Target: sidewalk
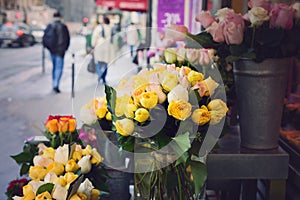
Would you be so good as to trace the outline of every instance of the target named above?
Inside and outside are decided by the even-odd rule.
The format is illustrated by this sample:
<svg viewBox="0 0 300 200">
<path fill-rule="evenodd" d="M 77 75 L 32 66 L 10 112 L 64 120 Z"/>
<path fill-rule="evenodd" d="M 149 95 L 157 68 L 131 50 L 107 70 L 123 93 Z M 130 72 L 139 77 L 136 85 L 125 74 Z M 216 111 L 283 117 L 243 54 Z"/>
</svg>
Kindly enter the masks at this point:
<svg viewBox="0 0 300 200">
<path fill-rule="evenodd" d="M 72 40 L 70 50 L 65 57 L 65 65 L 60 87 L 62 93 L 55 95 L 52 91 L 51 73 L 52 67 L 48 55 L 46 61 L 45 73 L 43 75 L 41 66 L 17 75 L 2 82 L 6 85 L 15 84 L 17 79 L 17 87 L 13 88 L 9 87 L 0 92 L 0 102 L 4 109 L 1 117 L 0 124 L 1 129 L 5 130 L 2 134 L 2 142 L 0 146 L 1 155 L 2 162 L 0 172 L 1 179 L 0 184 L 0 199 L 6 199 L 5 192 L 10 181 L 19 177 L 19 170 L 20 168 L 10 156 L 18 154 L 22 151 L 23 143 L 27 137 L 41 135 L 40 131 L 44 131 L 44 123 L 49 115 L 72 115 L 78 119 L 78 128 L 80 127 L 79 114 L 80 108 L 92 98 L 97 96 L 104 95 L 104 84 L 98 85 L 96 74 L 89 73 L 87 70 L 87 60 L 84 53 L 85 43 L 79 38 L 79 43 Z M 137 73 L 137 67 L 131 62 L 130 53 L 124 50 L 120 52 L 119 56 L 113 64 L 109 65 L 107 77 L 107 84 L 113 86 L 117 85 L 120 79 Z M 75 52 L 75 97 L 71 98 L 72 70 L 72 52 Z M 74 41 L 78 47 L 72 47 Z M 2 94 L 9 94 L 4 96 Z"/>
</svg>

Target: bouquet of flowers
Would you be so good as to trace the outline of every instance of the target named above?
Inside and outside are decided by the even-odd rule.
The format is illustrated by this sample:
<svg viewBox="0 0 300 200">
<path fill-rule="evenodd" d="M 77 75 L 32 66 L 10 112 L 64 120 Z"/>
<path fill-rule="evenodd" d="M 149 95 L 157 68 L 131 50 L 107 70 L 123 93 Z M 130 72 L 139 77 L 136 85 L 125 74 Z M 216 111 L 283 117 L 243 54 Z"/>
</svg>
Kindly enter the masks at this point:
<svg viewBox="0 0 300 200">
<path fill-rule="evenodd" d="M 105 169 L 101 165 L 103 158 L 94 147 L 89 145 L 83 146 L 76 129 L 76 120 L 71 116 L 49 116 L 45 123 L 46 129 L 44 133 L 46 138 L 42 140 L 27 140 L 21 153 L 17 155 L 11 156 L 17 163 L 21 165 L 20 176 L 28 176 L 27 182 L 21 185 L 17 185 L 11 182 L 6 194 L 13 199 L 89 199 L 93 200 L 98 199 L 101 191 L 105 194 L 106 190 L 105 182 L 107 177 Z M 11 192 L 18 188 L 18 192 Z"/>
<path fill-rule="evenodd" d="M 156 63 L 151 70 L 142 70 L 136 75 L 128 79 L 122 79 L 117 87 L 113 88 L 106 85 L 105 90 L 107 102 L 107 107 L 112 116 L 113 127 L 116 131 L 121 150 L 134 153 L 134 165 L 136 194 L 151 199 L 172 199 L 177 198 L 196 199 L 204 185 L 206 179 L 205 156 L 211 150 L 205 143 L 215 144 L 221 131 L 225 116 L 228 109 L 225 102 L 226 98 L 222 100 L 217 92 L 220 85 L 211 77 L 198 71 L 202 70 L 192 66 L 188 67 L 183 65 L 177 66 L 173 64 Z M 213 60 L 209 60 L 208 64 L 213 64 Z"/>
</svg>

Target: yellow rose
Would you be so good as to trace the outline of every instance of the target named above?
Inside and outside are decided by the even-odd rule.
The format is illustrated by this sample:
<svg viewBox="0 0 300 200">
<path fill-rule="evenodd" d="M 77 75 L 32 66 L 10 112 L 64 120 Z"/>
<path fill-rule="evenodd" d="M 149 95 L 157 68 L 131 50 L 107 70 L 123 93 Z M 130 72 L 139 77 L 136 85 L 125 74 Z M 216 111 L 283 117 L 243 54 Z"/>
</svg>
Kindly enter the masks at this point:
<svg viewBox="0 0 300 200">
<path fill-rule="evenodd" d="M 127 118 L 125 118 L 121 120 L 117 120 L 116 122 L 116 126 L 117 132 L 121 134 L 123 136 L 128 136 L 132 134 L 134 130 L 134 122 L 131 120 Z"/>
<path fill-rule="evenodd" d="M 97 189 L 92 189 L 91 198 L 91 200 L 98 200 L 98 199 L 100 195 L 100 191 Z"/>
<path fill-rule="evenodd" d="M 226 114 L 228 110 L 228 108 L 225 102 L 224 102 L 220 99 L 214 99 L 209 103 L 207 107 L 210 113 L 211 117 L 211 124 L 216 124 L 220 122 L 221 120 Z"/>
<path fill-rule="evenodd" d="M 106 109 L 108 108 L 98 108 L 95 112 L 97 116 L 97 117 L 101 119 L 105 117 L 108 110 Z"/>
<path fill-rule="evenodd" d="M 91 156 L 92 154 L 91 162 L 92 164 L 99 165 L 104 159 L 94 147 L 92 150 Z"/>
<path fill-rule="evenodd" d="M 63 174 L 64 173 L 64 169 L 65 169 L 63 164 L 56 162 L 52 162 L 47 168 L 48 172 L 54 172 L 57 176 L 58 174 L 58 176 Z"/>
<path fill-rule="evenodd" d="M 48 132 L 55 133 L 58 131 L 58 120 L 57 119 L 53 119 L 51 120 L 46 123 L 46 128 L 50 131 Z"/>
<path fill-rule="evenodd" d="M 139 88 L 135 90 L 133 94 L 134 104 L 139 105 L 140 103 L 140 99 L 141 95 L 145 90 L 145 88 Z"/>
<path fill-rule="evenodd" d="M 76 178 L 79 176 L 75 174 L 72 172 L 67 172 L 66 174 L 65 172 L 64 179 L 66 180 L 67 184 L 69 184 L 76 180 Z"/>
<path fill-rule="evenodd" d="M 36 196 L 35 200 L 52 200 L 51 194 L 47 191 L 46 191 L 42 193 L 37 196 Z"/>
<path fill-rule="evenodd" d="M 111 121 L 112 121 L 112 117 L 111 112 L 107 112 L 106 117 L 105 115 L 106 119 L 106 120 Z"/>
<path fill-rule="evenodd" d="M 142 93 L 142 94 L 140 98 L 140 102 L 143 107 L 148 109 L 152 108 L 156 106 L 158 102 L 158 95 L 154 92 L 146 92 Z"/>
<path fill-rule="evenodd" d="M 134 118 L 134 112 L 137 110 L 137 106 L 134 104 L 127 104 L 125 112 L 125 116 L 128 118 Z"/>
<path fill-rule="evenodd" d="M 167 72 L 164 77 L 162 83 L 162 85 L 163 89 L 167 91 L 168 92 L 172 90 L 176 85 L 177 87 L 178 81 L 178 76 L 177 78 L 176 74 L 169 72 Z"/>
<path fill-rule="evenodd" d="M 196 84 L 198 82 L 203 81 L 203 77 L 204 77 L 202 73 L 195 71 L 192 70 L 188 75 L 188 78 L 187 76 L 189 83 L 191 83 L 192 86 Z"/>
<path fill-rule="evenodd" d="M 210 96 L 214 93 L 215 89 L 220 85 L 210 77 L 209 77 L 203 81 L 207 87 L 207 92 L 206 90 L 205 96 Z"/>
<path fill-rule="evenodd" d="M 23 195 L 24 195 L 22 199 L 28 200 L 32 200 L 35 199 L 36 196 L 31 185 L 30 184 L 26 184 L 28 185 L 23 186 Z"/>
<path fill-rule="evenodd" d="M 50 147 L 43 150 L 43 155 L 41 155 L 45 158 L 49 158 L 54 160 L 55 150 L 54 148 Z"/>
<path fill-rule="evenodd" d="M 75 161 L 76 160 L 70 159 L 67 163 L 65 167 L 65 171 L 68 172 L 76 172 L 74 171 L 78 170 L 79 166 L 78 165 Z"/>
<path fill-rule="evenodd" d="M 29 177 L 33 180 L 43 180 L 47 173 L 47 171 L 44 167 L 40 166 L 30 166 L 29 171 Z"/>
<path fill-rule="evenodd" d="M 71 132 L 72 132 L 76 130 L 76 120 L 74 119 L 69 119 L 69 120 L 68 124 L 69 122 L 68 126 L 69 124 L 68 131 Z"/>
<path fill-rule="evenodd" d="M 144 122 L 148 119 L 150 115 L 148 110 L 144 108 L 140 108 L 136 110 L 134 119 L 139 122 Z"/>
<path fill-rule="evenodd" d="M 197 109 L 193 112 L 192 117 L 193 122 L 202 126 L 203 125 L 210 121 L 210 119 L 211 117 L 209 112 L 206 106 L 202 105 L 201 108 Z"/>
<path fill-rule="evenodd" d="M 74 159 L 76 161 L 80 160 L 82 157 L 82 152 L 80 151 L 74 151 L 72 155 L 72 159 Z"/>
<path fill-rule="evenodd" d="M 191 104 L 183 100 L 180 100 L 176 101 L 171 101 L 168 107 L 168 114 L 172 116 L 177 119 L 181 120 L 185 120 L 186 119 L 191 115 L 191 108 L 192 108 Z"/>
<path fill-rule="evenodd" d="M 151 84 L 147 87 L 147 91 L 152 91 L 156 93 L 158 97 L 158 103 L 161 104 L 166 100 L 166 94 L 162 91 L 162 87 L 159 85 L 155 84 Z"/>
</svg>

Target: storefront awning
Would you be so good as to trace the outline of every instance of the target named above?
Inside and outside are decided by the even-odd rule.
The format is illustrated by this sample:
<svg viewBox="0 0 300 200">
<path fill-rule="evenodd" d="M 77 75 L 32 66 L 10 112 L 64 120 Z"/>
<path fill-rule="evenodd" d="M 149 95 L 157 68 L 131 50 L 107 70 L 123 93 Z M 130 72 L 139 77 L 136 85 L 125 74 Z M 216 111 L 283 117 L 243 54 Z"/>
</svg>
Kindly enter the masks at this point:
<svg viewBox="0 0 300 200">
<path fill-rule="evenodd" d="M 148 0 L 97 0 L 97 6 L 101 6 L 110 8 L 114 8 L 122 10 L 133 11 L 138 11 L 143 12 L 147 11 L 148 7 Z"/>
</svg>

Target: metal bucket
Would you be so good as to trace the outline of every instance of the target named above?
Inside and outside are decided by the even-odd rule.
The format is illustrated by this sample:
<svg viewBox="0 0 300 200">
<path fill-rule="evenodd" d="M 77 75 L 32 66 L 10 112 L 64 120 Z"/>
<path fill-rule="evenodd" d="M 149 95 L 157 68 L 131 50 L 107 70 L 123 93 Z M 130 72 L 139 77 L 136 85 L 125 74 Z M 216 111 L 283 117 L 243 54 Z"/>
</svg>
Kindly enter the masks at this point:
<svg viewBox="0 0 300 200">
<path fill-rule="evenodd" d="M 291 58 L 284 58 L 282 59 L 267 59 L 260 63 L 257 63 L 248 59 L 241 59 L 234 63 L 234 75 L 236 90 L 241 139 L 241 146 L 253 149 L 257 149 L 261 150 L 266 149 L 272 149 L 278 147 L 278 139 L 281 122 L 283 105 L 283 100 L 285 93 L 289 68 L 291 64 Z"/>
</svg>

